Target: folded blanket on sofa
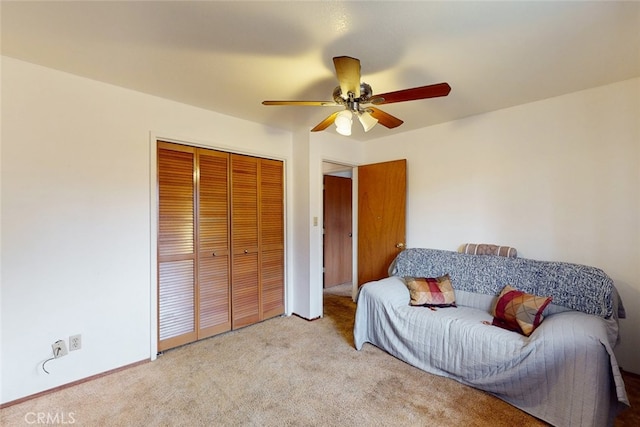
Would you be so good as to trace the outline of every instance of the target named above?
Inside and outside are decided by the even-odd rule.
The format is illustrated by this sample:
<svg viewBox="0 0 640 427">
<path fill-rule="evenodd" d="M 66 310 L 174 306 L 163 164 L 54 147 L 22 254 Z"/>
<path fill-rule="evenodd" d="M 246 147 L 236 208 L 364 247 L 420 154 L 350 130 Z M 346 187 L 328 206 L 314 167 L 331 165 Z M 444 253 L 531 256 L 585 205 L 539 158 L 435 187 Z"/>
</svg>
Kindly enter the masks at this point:
<svg viewBox="0 0 640 427">
<path fill-rule="evenodd" d="M 438 277 L 448 273 L 455 289 L 491 295 L 498 295 L 504 286 L 508 284 L 522 291 L 537 295 L 553 297 L 554 304 L 605 318 L 612 316 L 617 295 L 612 279 L 601 270 L 594 267 L 570 263 L 492 256 L 478 256 L 443 250 L 419 248 L 409 248 L 399 254 L 389 269 L 389 274 L 397 276 L 430 277 Z M 621 303 L 616 314 L 620 317 L 624 317 L 624 310 Z"/>
</svg>

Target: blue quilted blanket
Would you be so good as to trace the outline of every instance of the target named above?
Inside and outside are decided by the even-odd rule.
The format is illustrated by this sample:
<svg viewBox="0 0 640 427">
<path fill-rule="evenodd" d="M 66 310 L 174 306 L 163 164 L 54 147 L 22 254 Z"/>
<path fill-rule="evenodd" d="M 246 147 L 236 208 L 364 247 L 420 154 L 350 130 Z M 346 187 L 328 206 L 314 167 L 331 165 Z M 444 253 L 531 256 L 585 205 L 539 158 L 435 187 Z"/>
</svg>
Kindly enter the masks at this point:
<svg viewBox="0 0 640 427">
<path fill-rule="evenodd" d="M 611 278 L 598 268 L 583 265 L 560 262 L 540 261 L 523 258 L 512 258 L 484 255 L 471 255 L 450 251 L 420 248 L 410 248 L 400 253 L 389 268 L 390 276 L 437 277 L 448 273 L 455 289 L 491 295 L 498 295 L 504 286 L 508 284 L 522 291 L 541 296 L 552 296 L 555 304 L 586 313 L 608 318 L 613 314 L 614 298 L 617 295 Z"/>
</svg>

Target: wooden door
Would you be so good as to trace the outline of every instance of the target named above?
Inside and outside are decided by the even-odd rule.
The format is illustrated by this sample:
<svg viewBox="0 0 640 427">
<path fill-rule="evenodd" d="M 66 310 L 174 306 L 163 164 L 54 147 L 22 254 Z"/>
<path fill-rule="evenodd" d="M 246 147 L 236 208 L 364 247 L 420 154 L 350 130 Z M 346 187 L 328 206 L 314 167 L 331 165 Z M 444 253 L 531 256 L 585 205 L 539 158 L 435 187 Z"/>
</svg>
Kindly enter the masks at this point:
<svg viewBox="0 0 640 427">
<path fill-rule="evenodd" d="M 284 314 L 284 174 L 283 161 L 260 159 L 260 283 L 261 291 L 260 319 L 262 320 Z"/>
<path fill-rule="evenodd" d="M 352 266 L 353 262 L 352 255 L 352 179 L 343 177 L 324 175 L 324 240 L 323 249 L 324 271 L 324 288 L 352 282 Z"/>
<path fill-rule="evenodd" d="M 229 194 L 229 154 L 211 150 L 197 149 L 197 168 L 198 244 L 198 339 L 208 337 L 231 329 L 230 261 Z"/>
<path fill-rule="evenodd" d="M 196 279 L 196 237 L 194 228 L 195 218 L 195 149 L 171 144 L 159 143 L 157 152 L 158 166 L 159 217 L 158 225 L 158 350 L 161 351 L 193 341 L 197 338 L 195 317 Z"/>
<path fill-rule="evenodd" d="M 406 159 L 394 161 L 368 165 L 358 166 L 358 286 L 373 280 L 378 280 L 388 276 L 388 267 L 398 253 L 405 247 L 406 196 Z"/>
<path fill-rule="evenodd" d="M 231 154 L 231 204 L 232 256 L 232 325 L 234 329 L 260 321 L 260 301 L 258 252 L 259 238 L 258 234 L 259 216 L 258 170 L 259 159 L 247 156 Z"/>
</svg>

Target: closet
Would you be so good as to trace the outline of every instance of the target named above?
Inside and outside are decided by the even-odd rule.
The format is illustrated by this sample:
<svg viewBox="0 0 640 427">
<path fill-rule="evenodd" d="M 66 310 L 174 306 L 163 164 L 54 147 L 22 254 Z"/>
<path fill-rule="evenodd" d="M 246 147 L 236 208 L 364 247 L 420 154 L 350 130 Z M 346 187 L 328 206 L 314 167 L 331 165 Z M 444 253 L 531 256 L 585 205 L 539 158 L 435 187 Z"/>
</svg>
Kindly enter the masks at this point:
<svg viewBox="0 0 640 427">
<path fill-rule="evenodd" d="M 158 350 L 161 351 L 280 315 L 284 312 L 284 212 L 283 163 L 280 161 L 193 147 L 158 141 Z"/>
</svg>

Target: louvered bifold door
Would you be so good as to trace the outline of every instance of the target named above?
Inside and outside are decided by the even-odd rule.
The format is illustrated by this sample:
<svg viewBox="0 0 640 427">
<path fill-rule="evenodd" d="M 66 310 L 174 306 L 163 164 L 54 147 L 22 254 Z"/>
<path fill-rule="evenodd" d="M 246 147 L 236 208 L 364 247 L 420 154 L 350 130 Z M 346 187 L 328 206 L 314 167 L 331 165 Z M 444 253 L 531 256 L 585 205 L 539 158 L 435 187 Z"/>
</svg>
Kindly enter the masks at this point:
<svg viewBox="0 0 640 427">
<path fill-rule="evenodd" d="M 195 178 L 194 174 L 195 150 L 191 148 L 162 143 L 158 143 L 158 186 L 159 198 L 158 247 L 158 350 L 160 351 L 196 340 L 197 335 L 195 321 L 195 273 L 196 263 L 194 226 L 195 218 Z"/>
<path fill-rule="evenodd" d="M 198 242 L 199 246 L 198 271 L 198 339 L 208 337 L 231 329 L 230 261 L 229 216 L 229 154 L 211 150 L 198 149 L 198 168 L 199 172 L 198 191 Z"/>
<path fill-rule="evenodd" d="M 284 208 L 283 161 L 260 159 L 260 259 L 262 320 L 284 314 Z"/>
<path fill-rule="evenodd" d="M 260 318 L 259 313 L 259 288 L 258 255 L 258 171 L 259 159 L 247 156 L 231 154 L 231 217 L 232 255 L 232 325 L 234 329 L 258 322 Z"/>
</svg>

